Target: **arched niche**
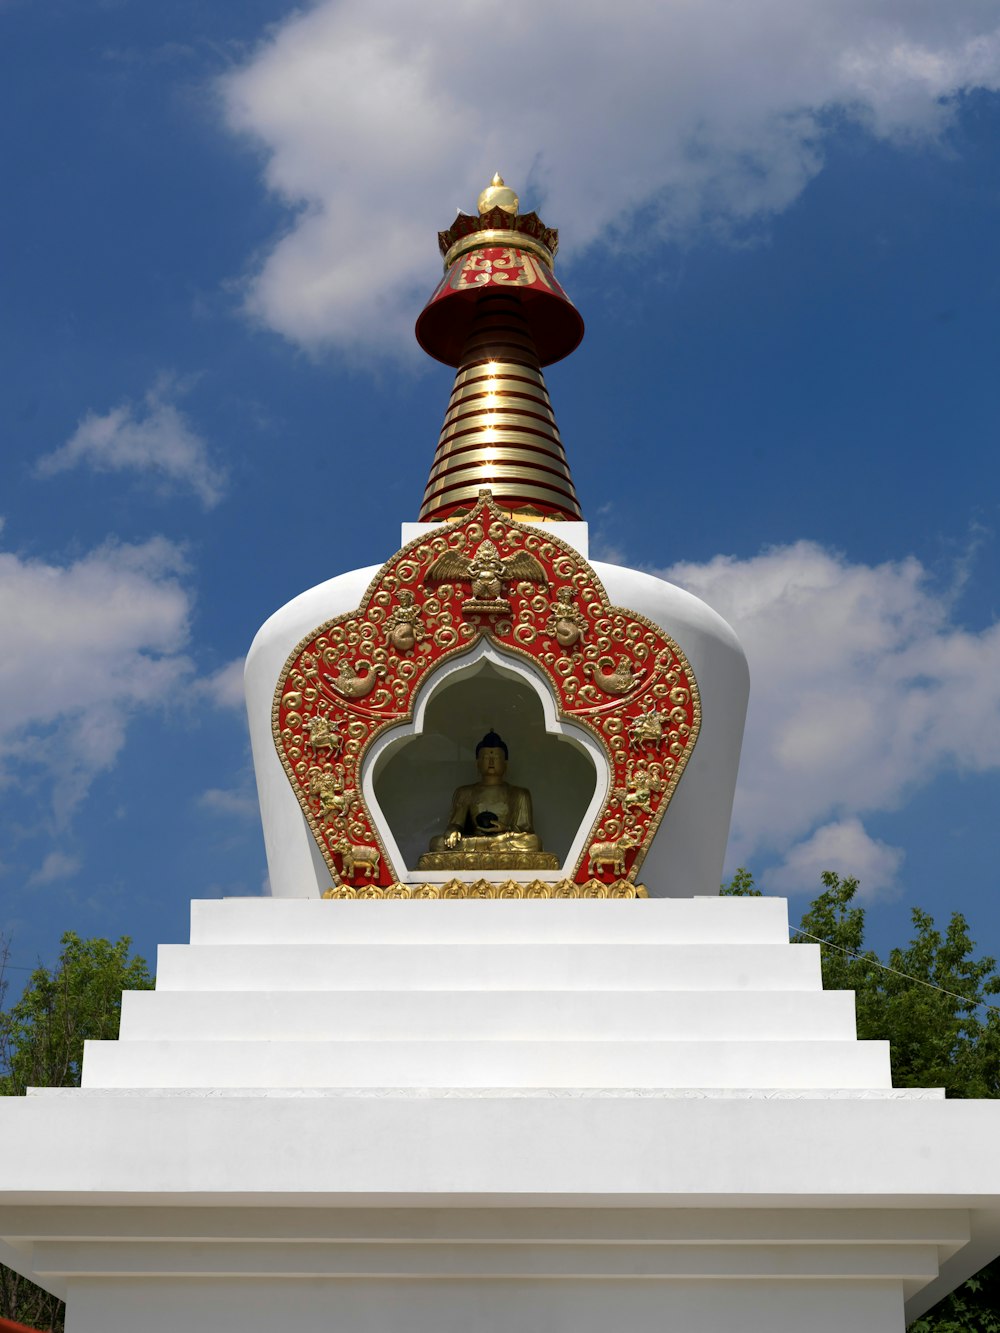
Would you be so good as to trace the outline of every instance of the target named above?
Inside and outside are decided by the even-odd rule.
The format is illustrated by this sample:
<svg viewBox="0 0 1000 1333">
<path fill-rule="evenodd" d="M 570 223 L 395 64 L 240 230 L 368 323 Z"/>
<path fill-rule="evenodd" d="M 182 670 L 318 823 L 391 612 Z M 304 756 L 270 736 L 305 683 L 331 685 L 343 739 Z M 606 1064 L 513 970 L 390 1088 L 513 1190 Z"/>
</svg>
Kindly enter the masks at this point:
<svg viewBox="0 0 1000 1333">
<path fill-rule="evenodd" d="M 546 677 L 521 658 L 508 655 L 484 639 L 471 652 L 442 666 L 427 682 L 416 701 L 412 721 L 380 737 L 366 756 L 360 777 L 365 798 L 399 879 L 438 882 L 454 878 L 454 872 L 422 872 L 415 869 L 419 856 L 427 851 L 431 837 L 444 832 L 455 788 L 476 781 L 475 746 L 486 732 L 495 728 L 507 743 L 510 753 L 507 780 L 532 792 L 534 826 L 546 850 L 559 857 L 560 871 L 484 871 L 482 878 L 527 880 L 568 876 L 583 850 L 587 836 L 608 793 L 610 769 L 599 744 L 584 728 L 559 718 Z"/>
</svg>

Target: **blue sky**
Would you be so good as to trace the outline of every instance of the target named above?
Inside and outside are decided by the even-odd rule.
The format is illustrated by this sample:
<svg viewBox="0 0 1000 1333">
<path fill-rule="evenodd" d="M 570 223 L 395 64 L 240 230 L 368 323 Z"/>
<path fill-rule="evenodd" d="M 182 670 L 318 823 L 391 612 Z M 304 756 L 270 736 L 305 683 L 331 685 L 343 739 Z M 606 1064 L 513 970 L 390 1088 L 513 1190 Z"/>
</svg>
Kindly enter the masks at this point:
<svg viewBox="0 0 1000 1333">
<path fill-rule="evenodd" d="M 547 378 L 597 556 L 661 572 L 703 596 L 736 625 L 750 654 L 755 687 L 730 859 L 804 905 L 825 865 L 861 874 L 875 944 L 901 941 L 911 906 L 966 913 L 982 949 L 1000 954 L 1000 687 L 997 326 L 1000 309 L 1000 4 L 971 0 L 780 0 L 688 5 L 507 4 L 502 26 L 481 3 L 413 8 L 394 0 L 288 5 L 4 0 L 0 7 L 4 149 L 0 598 L 6 627 L 0 665 L 0 918 L 16 966 L 53 958 L 60 932 L 133 936 L 143 953 L 186 936 L 189 898 L 261 891 L 265 873 L 236 665 L 263 619 L 298 591 L 340 571 L 386 559 L 419 504 L 451 380 L 415 348 L 411 324 L 437 279 L 436 235 L 498 169 L 563 237 L 558 272 L 589 326 L 582 348 Z"/>
</svg>

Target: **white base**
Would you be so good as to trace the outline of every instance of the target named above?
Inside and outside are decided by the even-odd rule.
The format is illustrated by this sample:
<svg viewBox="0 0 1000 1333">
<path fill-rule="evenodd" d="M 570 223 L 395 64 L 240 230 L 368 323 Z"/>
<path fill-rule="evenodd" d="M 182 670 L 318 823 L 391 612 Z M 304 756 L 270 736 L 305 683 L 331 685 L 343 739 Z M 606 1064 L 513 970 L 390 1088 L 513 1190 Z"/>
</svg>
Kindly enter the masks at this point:
<svg viewBox="0 0 1000 1333">
<path fill-rule="evenodd" d="M 174 1333 L 177 1327 L 260 1333 L 278 1326 L 331 1328 L 340 1333 L 500 1333 L 512 1329 L 701 1333 L 724 1330 L 894 1333 L 1000 1250 L 1000 1105 L 890 1088 L 883 1044 L 854 1040 L 851 996 L 821 992 L 815 946 L 787 944 L 786 904 L 774 899 L 409 902 L 239 900 L 194 904 L 192 943 L 162 951 L 159 991 L 125 996 L 120 1042 L 88 1044 L 82 1090 L 45 1090 L 23 1099 L 0 1099 L 0 1169 L 0 1259 L 69 1298 L 68 1333 Z"/>
</svg>

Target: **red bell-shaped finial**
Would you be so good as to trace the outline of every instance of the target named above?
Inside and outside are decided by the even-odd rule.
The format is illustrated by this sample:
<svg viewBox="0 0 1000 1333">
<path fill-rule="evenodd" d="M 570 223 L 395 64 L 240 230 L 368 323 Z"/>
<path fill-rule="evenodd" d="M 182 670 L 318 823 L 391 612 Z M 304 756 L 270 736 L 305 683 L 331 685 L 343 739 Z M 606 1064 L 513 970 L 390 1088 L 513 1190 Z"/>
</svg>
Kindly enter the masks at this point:
<svg viewBox="0 0 1000 1333">
<path fill-rule="evenodd" d="M 420 512 L 422 522 L 461 517 L 476 504 L 481 487 L 491 488 L 496 504 L 523 519 L 580 520 L 581 512 L 540 368 L 572 353 L 583 337 L 583 321 L 551 272 L 559 237 L 533 213 L 519 215 L 517 197 L 497 175 L 480 196 L 478 216 L 460 214 L 449 231 L 438 234 L 446 274 L 417 321 L 416 337 L 428 354 L 458 370 Z"/>
<path fill-rule="evenodd" d="M 451 366 L 459 366 L 480 295 L 487 291 L 501 289 L 516 297 L 537 349 L 541 367 L 562 359 L 578 347 L 584 332 L 584 322 L 552 272 L 558 241 L 557 231 L 544 225 L 535 212 L 519 215 L 517 197 L 498 174 L 480 196 L 478 215 L 459 214 L 450 230 L 438 234 L 446 273 L 416 323 L 416 337 L 422 348 L 431 356 Z"/>
</svg>

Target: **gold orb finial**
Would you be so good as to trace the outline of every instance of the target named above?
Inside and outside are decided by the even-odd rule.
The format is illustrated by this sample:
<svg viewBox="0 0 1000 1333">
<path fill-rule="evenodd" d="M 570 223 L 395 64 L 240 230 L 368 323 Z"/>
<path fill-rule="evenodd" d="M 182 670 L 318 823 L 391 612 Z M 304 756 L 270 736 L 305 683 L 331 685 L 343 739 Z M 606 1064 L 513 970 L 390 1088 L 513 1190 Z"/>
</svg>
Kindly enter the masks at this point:
<svg viewBox="0 0 1000 1333">
<path fill-rule="evenodd" d="M 481 215 L 489 212 L 494 208 L 499 207 L 511 215 L 516 216 L 519 208 L 519 199 L 515 192 L 506 185 L 498 172 L 493 175 L 491 183 L 481 193 L 478 200 L 478 210 Z"/>
</svg>

